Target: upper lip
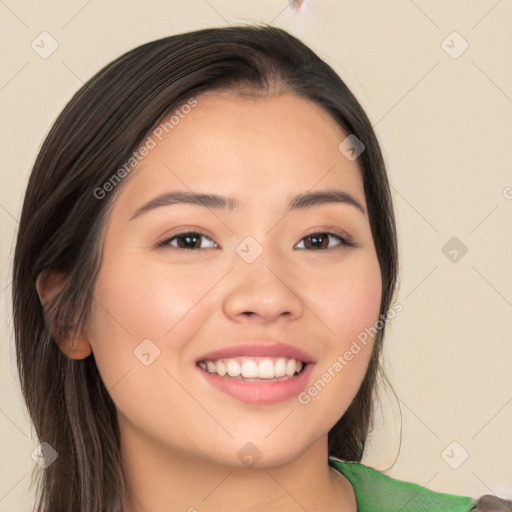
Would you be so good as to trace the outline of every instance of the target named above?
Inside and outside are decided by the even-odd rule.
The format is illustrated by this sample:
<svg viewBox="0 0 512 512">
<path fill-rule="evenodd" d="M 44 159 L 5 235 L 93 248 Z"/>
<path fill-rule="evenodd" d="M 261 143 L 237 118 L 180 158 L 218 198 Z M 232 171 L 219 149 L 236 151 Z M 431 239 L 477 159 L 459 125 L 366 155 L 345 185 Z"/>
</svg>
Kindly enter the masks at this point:
<svg viewBox="0 0 512 512">
<path fill-rule="evenodd" d="M 212 360 L 214 361 L 219 359 L 232 358 L 240 356 L 257 356 L 282 357 L 295 359 L 307 363 L 315 363 L 313 357 L 306 351 L 295 346 L 284 343 L 271 343 L 251 342 L 227 347 L 210 352 L 199 358 L 198 361 Z"/>
</svg>

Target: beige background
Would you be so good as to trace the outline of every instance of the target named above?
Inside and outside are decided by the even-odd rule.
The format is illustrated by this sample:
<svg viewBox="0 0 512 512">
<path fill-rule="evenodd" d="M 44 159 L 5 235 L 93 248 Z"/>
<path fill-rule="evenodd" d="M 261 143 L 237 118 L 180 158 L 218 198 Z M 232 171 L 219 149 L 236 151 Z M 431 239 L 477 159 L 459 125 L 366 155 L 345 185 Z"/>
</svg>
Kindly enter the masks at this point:
<svg viewBox="0 0 512 512">
<path fill-rule="evenodd" d="M 81 84 L 112 59 L 142 43 L 176 33 L 246 21 L 264 21 L 286 29 L 303 40 L 333 66 L 357 96 L 370 117 L 383 148 L 390 175 L 398 223 L 402 270 L 398 299 L 404 308 L 391 323 L 384 348 L 389 377 L 400 400 L 384 397 L 381 423 L 372 436 L 365 462 L 395 478 L 412 481 L 438 491 L 475 496 L 489 492 L 512 498 L 512 193 L 512 1 L 504 0 L 460 2 L 308 0 L 302 13 L 292 12 L 286 0 L 90 1 L 53 1 L 41 2 L 2 0 L 0 4 L 2 63 L 0 78 L 1 145 L 2 149 L 0 200 L 0 294 L 2 321 L 0 392 L 0 512 L 31 511 L 30 470 L 36 441 L 20 397 L 14 363 L 10 294 L 13 247 L 25 186 L 38 149 L 55 118 Z M 58 42 L 58 49 L 44 60 L 30 45 L 45 30 Z M 441 250 L 453 236 L 467 247 L 467 254 L 454 263 Z M 399 426 L 398 404 L 403 414 L 402 446 L 398 454 Z"/>
</svg>

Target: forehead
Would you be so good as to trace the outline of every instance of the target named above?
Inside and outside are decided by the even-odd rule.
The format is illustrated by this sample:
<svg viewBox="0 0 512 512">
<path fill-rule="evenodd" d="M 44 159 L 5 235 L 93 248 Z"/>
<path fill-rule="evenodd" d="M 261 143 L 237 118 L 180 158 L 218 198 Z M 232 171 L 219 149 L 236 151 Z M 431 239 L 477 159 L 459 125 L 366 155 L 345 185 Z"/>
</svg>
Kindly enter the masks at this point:
<svg viewBox="0 0 512 512">
<path fill-rule="evenodd" d="M 291 155 L 311 154 L 310 148 L 321 149 L 330 153 L 337 150 L 339 142 L 346 136 L 332 117 L 319 105 L 292 93 L 284 93 L 267 96 L 254 96 L 229 92 L 210 92 L 197 97 L 197 105 L 180 122 L 173 131 L 175 146 L 186 138 L 195 138 L 200 142 L 217 146 L 225 143 L 246 142 L 244 150 L 248 151 L 252 146 L 258 155 L 261 150 L 280 149 L 283 154 L 286 150 Z"/>
<path fill-rule="evenodd" d="M 174 118 L 174 123 L 164 124 L 172 114 L 165 117 L 156 136 L 150 135 L 155 147 L 134 167 L 123 194 L 128 202 L 142 195 L 146 196 L 163 191 L 162 187 L 169 189 L 213 191 L 240 198 L 243 203 L 248 195 L 269 195 L 273 191 L 294 190 L 304 192 L 315 187 L 326 188 L 337 186 L 357 195 L 364 205 L 364 195 L 360 170 L 357 161 L 350 161 L 337 148 L 346 135 L 332 117 L 317 104 L 292 93 L 286 93 L 267 96 L 253 96 L 223 92 L 208 92 L 195 98 L 197 102 L 187 113 Z"/>
</svg>

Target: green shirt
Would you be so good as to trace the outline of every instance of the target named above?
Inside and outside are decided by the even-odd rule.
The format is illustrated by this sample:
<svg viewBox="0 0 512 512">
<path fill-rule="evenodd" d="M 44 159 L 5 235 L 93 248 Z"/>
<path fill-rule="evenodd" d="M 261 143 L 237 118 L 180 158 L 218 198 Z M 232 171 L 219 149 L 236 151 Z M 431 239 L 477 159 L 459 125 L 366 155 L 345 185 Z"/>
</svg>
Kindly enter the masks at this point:
<svg viewBox="0 0 512 512">
<path fill-rule="evenodd" d="M 360 463 L 354 462 L 345 462 L 333 457 L 329 457 L 329 465 L 346 477 L 353 486 L 359 512 L 468 512 L 477 508 L 477 500 L 469 497 L 435 492 L 414 483 L 394 479 Z"/>
</svg>

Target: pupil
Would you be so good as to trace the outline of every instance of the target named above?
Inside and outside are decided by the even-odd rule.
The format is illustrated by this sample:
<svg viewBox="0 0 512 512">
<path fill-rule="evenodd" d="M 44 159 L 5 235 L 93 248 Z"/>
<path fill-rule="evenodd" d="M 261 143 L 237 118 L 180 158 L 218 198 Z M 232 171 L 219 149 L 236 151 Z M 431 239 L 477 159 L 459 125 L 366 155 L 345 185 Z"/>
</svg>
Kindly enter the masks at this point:
<svg viewBox="0 0 512 512">
<path fill-rule="evenodd" d="M 180 238 L 183 239 L 185 242 L 185 244 L 189 244 L 191 244 L 194 249 L 197 245 L 197 242 L 199 237 L 197 235 L 191 234 L 193 235 L 184 235 Z M 187 246 L 186 248 L 190 248 L 190 246 L 188 245 Z"/>
<path fill-rule="evenodd" d="M 314 247 L 318 248 L 319 246 L 323 248 L 327 244 L 323 243 L 329 239 L 327 237 L 322 234 L 313 234 L 315 235 L 311 235 L 308 237 L 312 242 L 314 246 Z"/>
</svg>

